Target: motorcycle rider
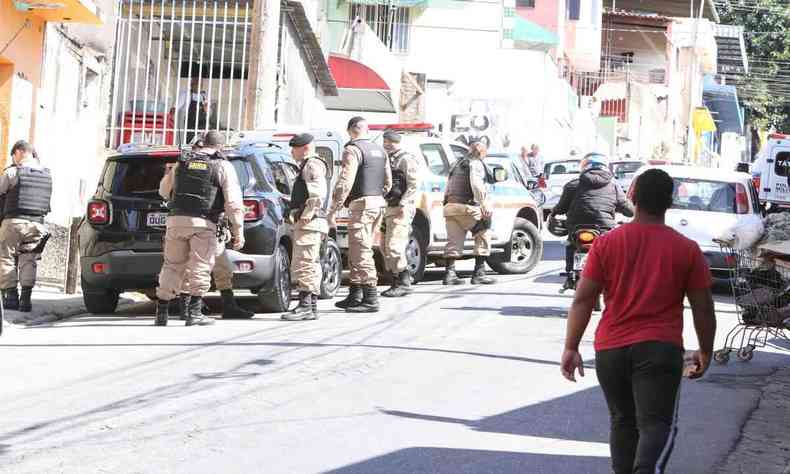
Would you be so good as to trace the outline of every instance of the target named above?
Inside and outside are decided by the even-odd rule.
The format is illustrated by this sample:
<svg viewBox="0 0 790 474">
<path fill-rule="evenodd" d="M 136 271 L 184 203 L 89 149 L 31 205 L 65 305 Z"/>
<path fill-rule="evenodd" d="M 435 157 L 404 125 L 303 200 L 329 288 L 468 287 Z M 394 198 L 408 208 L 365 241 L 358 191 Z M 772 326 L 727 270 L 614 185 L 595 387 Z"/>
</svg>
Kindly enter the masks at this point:
<svg viewBox="0 0 790 474">
<path fill-rule="evenodd" d="M 615 182 L 614 177 L 608 167 L 609 161 L 606 155 L 596 152 L 587 154 L 582 160 L 580 177 L 565 184 L 559 201 L 552 212 L 552 216 L 561 215 L 566 215 L 566 224 L 568 231 L 568 244 L 566 248 L 565 262 L 566 280 L 563 289 L 572 289 L 573 281 L 572 274 L 574 265 L 575 247 L 573 243 L 573 234 L 577 227 L 587 225 L 610 229 L 616 226 L 615 215 L 619 213 L 631 218 L 634 214 L 634 208 L 619 185 Z"/>
</svg>

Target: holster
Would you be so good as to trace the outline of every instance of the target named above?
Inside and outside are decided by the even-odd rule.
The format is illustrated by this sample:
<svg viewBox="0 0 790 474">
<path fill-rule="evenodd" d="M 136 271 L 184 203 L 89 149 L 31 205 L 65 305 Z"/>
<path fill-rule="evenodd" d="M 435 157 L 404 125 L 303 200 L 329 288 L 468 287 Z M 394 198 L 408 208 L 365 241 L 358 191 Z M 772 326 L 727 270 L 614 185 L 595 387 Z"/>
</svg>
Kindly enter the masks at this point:
<svg viewBox="0 0 790 474">
<path fill-rule="evenodd" d="M 471 229 L 472 236 L 480 232 L 490 229 L 492 225 L 492 220 L 488 217 L 483 217 L 475 223 L 475 224 Z"/>
<path fill-rule="evenodd" d="M 22 242 L 19 247 L 19 253 L 41 254 L 44 250 L 49 239 L 50 239 L 51 235 L 48 231 L 45 231 L 41 238 L 37 241 L 26 242 Z"/>
</svg>

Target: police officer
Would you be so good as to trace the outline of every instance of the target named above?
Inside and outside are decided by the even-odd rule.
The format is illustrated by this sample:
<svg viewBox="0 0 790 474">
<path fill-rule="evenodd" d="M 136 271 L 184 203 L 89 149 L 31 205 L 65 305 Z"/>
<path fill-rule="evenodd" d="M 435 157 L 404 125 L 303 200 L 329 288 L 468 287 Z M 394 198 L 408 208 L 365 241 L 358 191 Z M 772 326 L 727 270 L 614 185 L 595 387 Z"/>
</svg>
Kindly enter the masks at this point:
<svg viewBox="0 0 790 474">
<path fill-rule="evenodd" d="M 349 312 L 377 312 L 379 308 L 377 290 L 377 274 L 373 256 L 373 242 L 374 232 L 380 227 L 386 204 L 384 197 L 392 187 L 392 177 L 387 155 L 385 150 L 368 139 L 368 126 L 364 118 L 356 116 L 350 119 L 347 128 L 351 141 L 345 146 L 342 159 L 340 174 L 334 190 L 333 201 L 330 211 L 330 225 L 334 225 L 334 217 L 338 209 L 345 206 L 350 209 L 349 237 L 350 291 L 348 297 L 335 305 Z"/>
<path fill-rule="evenodd" d="M 2 225 L 0 225 L 0 284 L 5 309 L 28 312 L 32 310 L 31 295 L 36 279 L 37 263 L 41 250 L 41 245 L 48 234 L 44 225 L 44 218 L 50 211 L 50 202 L 52 190 L 52 178 L 49 170 L 41 165 L 31 144 L 25 141 L 18 141 L 13 146 L 11 152 L 14 164 L 7 168 L 0 177 L 0 202 L 2 202 Z M 18 291 L 17 284 L 21 284 L 21 297 Z"/>
<path fill-rule="evenodd" d="M 177 296 L 187 269 L 186 276 L 191 294 L 187 310 L 186 326 L 214 324 L 214 320 L 202 314 L 202 296 L 209 290 L 211 274 L 215 261 L 217 242 L 216 234 L 219 217 L 223 211 L 229 222 L 233 248 L 237 250 L 244 246 L 243 223 L 243 205 L 240 186 L 232 165 L 224 159 L 219 149 L 222 142 L 220 134 L 211 130 L 204 138 L 202 148 L 183 154 L 178 163 L 169 169 L 160 183 L 159 194 L 169 202 L 170 214 L 167 219 L 164 252 L 164 264 L 159 276 L 158 299 L 156 325 L 163 326 L 167 324 L 170 300 Z"/>
<path fill-rule="evenodd" d="M 293 187 L 290 208 L 290 219 L 293 224 L 294 249 L 291 268 L 292 278 L 299 291 L 299 304 L 290 312 L 282 315 L 282 319 L 290 321 L 303 320 L 313 320 L 318 318 L 317 304 L 322 278 L 322 271 L 320 261 L 320 248 L 329 230 L 324 207 L 327 191 L 327 165 L 315 152 L 312 135 L 306 133 L 293 137 L 289 143 L 293 157 L 300 165 L 300 173 Z"/>
<path fill-rule="evenodd" d="M 410 153 L 401 148 L 401 135 L 392 131 L 386 131 L 383 137 L 384 148 L 388 152 L 392 171 L 393 186 L 387 196 L 387 207 L 385 213 L 385 233 L 382 248 L 386 268 L 391 274 L 393 281 L 391 288 L 382 292 L 382 296 L 389 297 L 402 297 L 411 292 L 411 277 L 409 272 L 405 253 L 411 231 L 411 227 L 416 211 L 416 197 L 419 175 L 419 167 L 415 157 Z"/>
<path fill-rule="evenodd" d="M 455 260 L 463 255 L 464 242 L 467 232 L 471 231 L 474 238 L 475 269 L 471 280 L 471 284 L 494 284 L 496 280 L 485 275 L 485 260 L 490 254 L 491 241 L 490 230 L 490 221 L 492 214 L 492 204 L 489 199 L 487 191 L 488 171 L 483 161 L 488 153 L 484 143 L 476 142 L 470 146 L 469 154 L 457 162 L 450 171 L 444 199 L 444 214 L 447 231 L 447 244 L 445 249 L 446 271 L 443 281 L 444 285 L 459 285 L 465 282 L 456 275 Z"/>
</svg>

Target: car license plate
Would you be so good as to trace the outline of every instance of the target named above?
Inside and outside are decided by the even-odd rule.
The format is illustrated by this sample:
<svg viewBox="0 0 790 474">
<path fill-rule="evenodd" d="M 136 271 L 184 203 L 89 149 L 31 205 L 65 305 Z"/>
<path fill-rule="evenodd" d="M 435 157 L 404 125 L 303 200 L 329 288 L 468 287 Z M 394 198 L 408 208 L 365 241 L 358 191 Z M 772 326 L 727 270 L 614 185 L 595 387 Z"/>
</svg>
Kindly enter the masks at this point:
<svg viewBox="0 0 790 474">
<path fill-rule="evenodd" d="M 337 244 L 341 249 L 345 249 L 348 248 L 348 234 L 345 232 L 338 230 L 335 239 Z"/>
<path fill-rule="evenodd" d="M 574 270 L 582 270 L 587 258 L 587 253 L 582 254 L 576 253 L 574 257 Z"/>
<path fill-rule="evenodd" d="M 148 227 L 165 227 L 168 214 L 164 213 L 155 212 L 147 214 L 146 219 L 146 223 Z"/>
</svg>

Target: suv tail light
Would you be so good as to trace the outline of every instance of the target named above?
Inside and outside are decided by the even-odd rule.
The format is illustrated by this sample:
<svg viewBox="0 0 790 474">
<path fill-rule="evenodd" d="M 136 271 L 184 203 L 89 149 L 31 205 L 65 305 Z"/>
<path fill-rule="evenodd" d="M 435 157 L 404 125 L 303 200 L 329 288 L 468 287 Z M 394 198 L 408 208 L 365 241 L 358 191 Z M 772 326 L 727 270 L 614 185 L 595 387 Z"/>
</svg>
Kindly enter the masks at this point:
<svg viewBox="0 0 790 474">
<path fill-rule="evenodd" d="M 110 219 L 110 212 L 108 203 L 106 201 L 97 200 L 93 201 L 90 201 L 87 208 L 87 218 L 89 223 L 99 225 L 103 225 L 109 223 Z"/>
<path fill-rule="evenodd" d="M 546 180 L 544 176 L 539 176 L 538 181 L 538 187 L 543 189 L 547 188 L 547 184 Z"/>
<path fill-rule="evenodd" d="M 761 174 L 757 173 L 753 175 L 752 179 L 755 190 L 759 193 L 760 193 L 761 187 Z"/>
<path fill-rule="evenodd" d="M 259 220 L 262 216 L 266 208 L 264 204 L 259 201 L 255 200 L 243 200 L 243 206 L 244 218 L 245 222 L 255 221 Z"/>
<path fill-rule="evenodd" d="M 737 214 L 749 214 L 749 202 L 748 193 L 745 186 L 740 183 L 736 183 L 736 208 Z"/>
</svg>

